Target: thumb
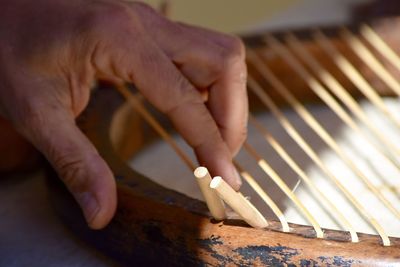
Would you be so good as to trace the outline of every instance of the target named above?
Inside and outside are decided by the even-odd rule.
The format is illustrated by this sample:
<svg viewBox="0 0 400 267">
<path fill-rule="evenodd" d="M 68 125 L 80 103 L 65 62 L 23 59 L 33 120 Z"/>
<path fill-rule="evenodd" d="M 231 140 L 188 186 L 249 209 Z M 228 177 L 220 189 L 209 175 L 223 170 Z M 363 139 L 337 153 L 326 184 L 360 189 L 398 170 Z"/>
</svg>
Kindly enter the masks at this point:
<svg viewBox="0 0 400 267">
<path fill-rule="evenodd" d="M 55 169 L 60 177 L 81 207 L 87 222 L 92 229 L 99 229 L 107 225 L 115 213 L 116 207 L 116 187 L 112 172 L 91 143 L 76 125 L 73 115 L 59 107 L 42 105 L 37 109 L 29 109 L 34 111 L 27 115 L 20 126 L 23 134 L 43 153 Z"/>
</svg>

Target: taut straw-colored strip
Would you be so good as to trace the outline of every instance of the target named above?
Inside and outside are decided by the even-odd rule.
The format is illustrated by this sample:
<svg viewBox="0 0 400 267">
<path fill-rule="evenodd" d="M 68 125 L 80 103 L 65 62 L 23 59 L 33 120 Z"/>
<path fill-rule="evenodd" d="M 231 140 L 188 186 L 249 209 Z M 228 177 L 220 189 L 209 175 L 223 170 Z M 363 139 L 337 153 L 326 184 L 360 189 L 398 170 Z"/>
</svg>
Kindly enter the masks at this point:
<svg viewBox="0 0 400 267">
<path fill-rule="evenodd" d="M 364 38 L 392 64 L 394 66 L 400 71 L 400 58 L 386 42 L 369 26 L 365 24 L 363 26 L 362 24 L 360 31 Z"/>
<path fill-rule="evenodd" d="M 332 59 L 335 63 L 342 71 L 372 103 L 382 112 L 386 115 L 388 119 L 394 123 L 398 127 L 400 127 L 400 122 L 396 118 L 387 108 L 381 97 L 377 94 L 375 89 L 365 80 L 357 69 L 338 51 L 327 37 L 320 31 L 315 31 L 314 38 L 321 47 Z"/>
<path fill-rule="evenodd" d="M 151 126 L 162 138 L 162 139 L 168 143 L 182 160 L 190 169 L 194 172 L 195 166 L 190 158 L 186 154 L 177 144 L 169 134 L 153 116 L 149 113 L 141 102 L 138 96 L 131 93 L 129 89 L 124 85 L 118 85 L 117 88 L 118 90 L 125 98 L 131 105 Z"/>
<path fill-rule="evenodd" d="M 244 146 L 245 150 L 253 157 L 255 158 L 257 162 L 260 167 L 278 186 L 293 202 L 299 210 L 312 225 L 316 233 L 317 238 L 323 238 L 323 232 L 320 226 L 312 214 L 308 210 L 295 195 L 292 191 L 286 184 L 279 176 L 271 167 L 256 151 L 251 145 L 246 142 L 245 141 Z"/>
<path fill-rule="evenodd" d="M 307 175 L 297 164 L 279 143 L 266 128 L 260 123 L 250 114 L 249 120 L 264 137 L 267 141 L 274 149 L 287 164 L 295 171 L 308 186 L 314 194 L 319 201 L 329 208 L 343 228 L 350 232 L 352 242 L 358 242 L 359 240 L 357 234 L 354 229 L 350 223 L 346 218 L 339 210 L 325 195 L 314 183 Z"/>
<path fill-rule="evenodd" d="M 383 143 L 388 150 L 390 152 L 397 156 L 400 155 L 400 150 L 398 146 L 390 141 L 390 139 L 381 132 L 372 122 L 365 113 L 360 106 L 354 99 L 346 90 L 337 80 L 337 79 L 322 66 L 318 62 L 308 51 L 304 46 L 293 34 L 289 34 L 287 39 L 289 43 L 295 50 L 297 54 L 318 76 L 326 85 L 335 96 L 342 101 L 357 118 L 362 121 L 381 143 Z"/>
<path fill-rule="evenodd" d="M 268 95 L 254 79 L 249 74 L 248 79 L 248 83 L 249 87 L 259 98 L 266 107 L 269 108 L 278 121 L 286 131 L 296 142 L 303 150 L 317 165 L 336 185 L 343 193 L 356 209 L 364 218 L 376 231 L 381 237 L 382 241 L 385 246 L 390 246 L 390 241 L 387 235 L 382 227 L 368 212 L 357 200 L 342 184 L 335 176 L 325 165 L 316 153 L 307 143 L 293 126 L 283 114 L 272 100 Z"/>
<path fill-rule="evenodd" d="M 346 164 L 364 183 L 387 208 L 396 216 L 400 219 L 400 213 L 386 197 L 376 187 L 369 179 L 353 162 L 339 146 L 336 142 L 331 136 L 320 124 L 314 117 L 293 95 L 276 76 L 271 73 L 268 76 L 268 80 L 273 86 L 280 95 L 285 98 L 290 105 L 296 112 L 318 135 Z M 273 37 L 267 37 L 267 41 L 274 47 L 276 47 Z"/>
<path fill-rule="evenodd" d="M 391 164 L 396 168 L 398 168 L 398 164 L 378 145 L 376 144 L 376 140 L 365 134 L 360 128 L 354 121 L 340 105 L 328 92 L 321 84 L 321 83 L 312 76 L 301 64 L 290 52 L 289 50 L 275 39 L 271 36 L 271 42 L 273 42 L 273 48 L 294 70 L 308 85 L 327 105 L 341 120 L 358 134 L 372 146 L 376 151 L 379 154 L 390 164 Z M 299 47 L 290 42 L 290 46 L 297 51 L 298 54 L 303 55 L 303 51 L 299 50 Z"/>
<path fill-rule="evenodd" d="M 342 36 L 347 42 L 354 52 L 356 54 L 365 62 L 368 67 L 372 69 L 381 80 L 399 96 L 400 96 L 400 84 L 385 68 L 378 60 L 360 40 L 352 33 L 346 28 L 342 28 L 340 32 Z"/>
<path fill-rule="evenodd" d="M 234 163 L 241 175 L 244 179 L 250 186 L 271 209 L 280 221 L 282 226 L 282 231 L 285 232 L 290 232 L 290 228 L 284 215 L 277 205 L 261 187 L 250 174 L 246 171 L 244 169 L 239 163 L 235 162 Z"/>
<path fill-rule="evenodd" d="M 292 192 L 295 193 L 295 192 L 301 183 L 301 179 L 298 179 L 297 183 L 295 185 L 292 189 Z"/>
</svg>

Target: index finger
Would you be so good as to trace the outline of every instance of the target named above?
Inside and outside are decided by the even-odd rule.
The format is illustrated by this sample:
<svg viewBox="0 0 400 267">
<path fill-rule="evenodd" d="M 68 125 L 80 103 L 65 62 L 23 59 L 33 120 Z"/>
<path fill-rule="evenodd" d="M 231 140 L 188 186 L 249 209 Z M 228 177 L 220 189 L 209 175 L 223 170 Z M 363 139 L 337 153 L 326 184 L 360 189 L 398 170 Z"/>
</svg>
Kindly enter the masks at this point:
<svg viewBox="0 0 400 267">
<path fill-rule="evenodd" d="M 245 61 L 245 47 L 239 38 L 225 34 L 215 32 L 210 30 L 183 24 L 181 26 L 208 40 L 212 40 L 217 44 L 221 46 L 225 52 L 223 56 L 224 64 L 218 79 L 214 83 L 210 89 L 208 102 L 208 106 L 221 132 L 223 138 L 228 145 L 231 151 L 234 155 L 237 153 L 246 137 L 247 133 L 248 107 L 248 101 L 246 85 L 247 75 L 247 69 Z"/>
<path fill-rule="evenodd" d="M 205 105 L 201 95 L 179 71 L 166 55 L 160 50 L 157 50 L 160 52 L 157 67 L 165 76 L 158 79 L 152 79 L 155 83 L 152 87 L 144 75 L 142 79 L 146 79 L 146 84 L 142 84 L 137 79 L 134 83 L 138 86 L 142 85 L 142 91 L 150 101 L 170 118 L 175 127 L 183 137 L 193 148 L 200 163 L 210 169 L 211 173 L 215 175 L 220 174 L 237 190 L 240 186 L 240 179 L 232 163 L 232 154 L 222 136 L 216 122 Z M 157 92 L 152 88 L 160 88 Z M 148 73 L 152 73 L 149 68 Z"/>
<path fill-rule="evenodd" d="M 196 155 L 200 163 L 208 167 L 213 175 L 221 175 L 235 190 L 240 187 L 240 179 L 232 163 L 232 155 L 227 145 L 222 138 L 216 123 L 204 103 L 200 94 L 180 72 L 167 56 L 151 39 L 140 33 L 140 42 L 133 38 L 119 35 L 113 38 L 112 46 L 107 46 L 105 50 L 99 49 L 94 61 L 96 68 L 102 72 L 126 81 L 132 82 L 153 105 L 170 118 L 175 127 L 189 145 L 193 147 Z M 138 34 L 132 34 L 135 38 Z"/>
<path fill-rule="evenodd" d="M 217 123 L 223 138 L 228 145 L 233 155 L 235 155 L 239 150 L 246 137 L 247 133 L 248 103 L 246 87 L 246 83 L 247 71 L 244 63 L 235 60 L 232 64 L 228 64 L 220 77 L 211 88 L 209 93 L 208 106 Z"/>
</svg>

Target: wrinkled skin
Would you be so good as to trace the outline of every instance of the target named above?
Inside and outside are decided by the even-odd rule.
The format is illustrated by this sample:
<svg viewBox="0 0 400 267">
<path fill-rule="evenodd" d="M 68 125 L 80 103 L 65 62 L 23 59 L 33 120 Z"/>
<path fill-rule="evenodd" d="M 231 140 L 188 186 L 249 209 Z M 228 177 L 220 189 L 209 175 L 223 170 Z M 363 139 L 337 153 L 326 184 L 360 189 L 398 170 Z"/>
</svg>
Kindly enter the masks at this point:
<svg viewBox="0 0 400 267">
<path fill-rule="evenodd" d="M 244 61 L 244 48 L 238 38 L 170 21 L 146 5 L 139 3 L 105 0 L 0 0 L 0 128 L 0 148 L 11 151 L 9 157 L 0 161 L 1 172 L 21 167 L 21 162 L 29 162 L 30 143 L 47 158 L 80 205 L 91 228 L 98 229 L 103 227 L 111 220 L 116 208 L 116 186 L 110 169 L 90 142 L 76 126 L 75 119 L 85 108 L 88 102 L 92 85 L 97 78 L 117 84 L 124 82 L 134 83 L 141 92 L 154 106 L 167 115 L 184 138 L 193 148 L 201 165 L 207 166 L 213 175 L 221 175 L 237 190 L 240 186 L 240 180 L 232 164 L 232 157 L 237 153 L 245 138 L 247 121 L 246 68 Z"/>
</svg>

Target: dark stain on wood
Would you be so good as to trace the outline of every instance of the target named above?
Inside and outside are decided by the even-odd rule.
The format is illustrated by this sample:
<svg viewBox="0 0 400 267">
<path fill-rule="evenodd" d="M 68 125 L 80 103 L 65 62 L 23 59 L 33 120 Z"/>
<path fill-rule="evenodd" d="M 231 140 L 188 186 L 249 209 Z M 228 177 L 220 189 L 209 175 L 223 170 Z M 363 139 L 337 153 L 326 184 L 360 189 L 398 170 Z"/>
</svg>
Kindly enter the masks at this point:
<svg viewBox="0 0 400 267">
<path fill-rule="evenodd" d="M 326 266 L 339 266 L 350 267 L 354 265 L 352 264 L 356 264 L 358 265 L 362 263 L 353 259 L 349 259 L 345 257 L 341 256 L 335 256 L 331 257 L 323 256 L 319 256 L 318 258 L 323 265 Z M 318 265 L 312 264 L 314 265 L 304 265 L 307 266 L 320 266 Z"/>
<path fill-rule="evenodd" d="M 217 260 L 222 264 L 222 263 L 226 264 L 231 262 L 231 259 L 220 254 L 214 246 L 223 245 L 223 242 L 219 236 L 210 235 L 212 236 L 210 238 L 202 239 L 198 239 L 198 242 L 199 246 L 209 253 L 211 257 L 215 258 Z"/>
<path fill-rule="evenodd" d="M 248 246 L 235 249 L 234 252 L 236 252 L 243 257 L 244 262 L 249 263 L 254 262 L 258 259 L 261 263 L 272 266 L 286 266 L 290 263 L 293 262 L 292 257 L 299 254 L 298 249 L 282 246 L 278 244 L 277 246 Z"/>
<path fill-rule="evenodd" d="M 163 234 L 162 230 L 159 225 L 159 223 L 150 221 L 149 222 L 142 226 L 143 233 L 145 233 L 147 239 L 151 242 L 164 246 L 168 246 L 168 247 L 172 245 L 172 242 Z"/>
<path fill-rule="evenodd" d="M 313 260 L 311 260 L 301 259 L 300 262 L 300 266 L 303 267 L 318 267 L 322 265 L 319 265 L 317 261 Z"/>
<path fill-rule="evenodd" d="M 333 265 L 336 266 L 350 267 L 354 261 L 355 260 L 349 259 L 345 259 L 344 257 L 338 256 L 334 256 L 333 259 Z"/>
</svg>

